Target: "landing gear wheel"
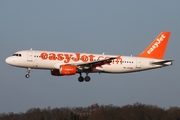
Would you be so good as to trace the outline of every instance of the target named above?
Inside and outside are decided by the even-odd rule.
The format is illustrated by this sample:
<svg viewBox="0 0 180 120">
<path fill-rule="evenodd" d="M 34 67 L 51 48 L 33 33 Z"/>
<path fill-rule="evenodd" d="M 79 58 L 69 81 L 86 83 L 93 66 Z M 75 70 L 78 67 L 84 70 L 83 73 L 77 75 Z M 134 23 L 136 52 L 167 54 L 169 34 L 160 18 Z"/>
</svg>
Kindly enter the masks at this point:
<svg viewBox="0 0 180 120">
<path fill-rule="evenodd" d="M 84 80 L 84 79 L 81 75 L 78 79 L 79 82 L 83 82 Z"/>
<path fill-rule="evenodd" d="M 88 76 L 86 76 L 85 79 L 86 82 L 89 82 L 91 78 Z"/>
<path fill-rule="evenodd" d="M 28 74 L 26 74 L 25 77 L 28 78 L 31 76 Z"/>
<path fill-rule="evenodd" d="M 30 76 L 30 72 L 31 68 L 27 68 L 27 74 L 24 76 L 27 78 L 31 77 Z"/>
</svg>

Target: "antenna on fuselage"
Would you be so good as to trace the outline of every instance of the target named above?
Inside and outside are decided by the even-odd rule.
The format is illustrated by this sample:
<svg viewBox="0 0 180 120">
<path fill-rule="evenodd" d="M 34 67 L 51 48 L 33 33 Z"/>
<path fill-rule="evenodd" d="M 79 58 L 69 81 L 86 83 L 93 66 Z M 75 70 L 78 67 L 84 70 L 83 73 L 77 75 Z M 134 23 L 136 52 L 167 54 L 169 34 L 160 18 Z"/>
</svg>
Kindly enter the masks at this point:
<svg viewBox="0 0 180 120">
<path fill-rule="evenodd" d="M 104 55 L 106 53 L 104 52 L 101 54 Z"/>
<path fill-rule="evenodd" d="M 32 50 L 32 48 L 29 49 Z"/>
</svg>

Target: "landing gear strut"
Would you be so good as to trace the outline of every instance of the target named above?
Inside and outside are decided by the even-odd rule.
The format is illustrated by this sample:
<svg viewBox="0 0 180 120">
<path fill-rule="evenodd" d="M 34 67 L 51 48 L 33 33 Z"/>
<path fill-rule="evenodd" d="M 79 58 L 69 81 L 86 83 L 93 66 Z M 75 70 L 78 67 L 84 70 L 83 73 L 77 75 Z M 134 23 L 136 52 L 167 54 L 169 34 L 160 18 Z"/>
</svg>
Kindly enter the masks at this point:
<svg viewBox="0 0 180 120">
<path fill-rule="evenodd" d="M 89 77 L 87 72 L 85 77 L 86 78 L 82 77 L 82 73 L 79 73 L 80 75 L 78 79 L 79 82 L 83 82 L 85 80 L 87 82 L 91 81 L 90 80 L 90 77 Z"/>
<path fill-rule="evenodd" d="M 80 75 L 78 79 L 79 82 L 83 82 L 84 80 L 83 76 L 82 78 L 82 73 L 79 73 Z"/>
<path fill-rule="evenodd" d="M 85 80 L 87 82 L 91 81 L 90 80 L 90 76 L 89 78 L 88 73 L 86 73 Z"/>
<path fill-rule="evenodd" d="M 24 76 L 27 78 L 31 77 L 30 76 L 30 68 L 27 68 L 27 74 Z"/>
</svg>

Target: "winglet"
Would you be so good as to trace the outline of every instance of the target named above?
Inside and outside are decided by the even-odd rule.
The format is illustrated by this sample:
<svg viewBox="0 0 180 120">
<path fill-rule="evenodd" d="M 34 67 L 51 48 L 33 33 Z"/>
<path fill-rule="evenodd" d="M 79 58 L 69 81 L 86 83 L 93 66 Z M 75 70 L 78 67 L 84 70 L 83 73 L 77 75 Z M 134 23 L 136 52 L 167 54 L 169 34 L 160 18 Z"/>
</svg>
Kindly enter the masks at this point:
<svg viewBox="0 0 180 120">
<path fill-rule="evenodd" d="M 167 44 L 170 36 L 170 32 L 161 32 L 153 42 L 140 54 L 137 56 L 141 57 L 154 58 L 159 59 L 163 59 Z"/>
</svg>

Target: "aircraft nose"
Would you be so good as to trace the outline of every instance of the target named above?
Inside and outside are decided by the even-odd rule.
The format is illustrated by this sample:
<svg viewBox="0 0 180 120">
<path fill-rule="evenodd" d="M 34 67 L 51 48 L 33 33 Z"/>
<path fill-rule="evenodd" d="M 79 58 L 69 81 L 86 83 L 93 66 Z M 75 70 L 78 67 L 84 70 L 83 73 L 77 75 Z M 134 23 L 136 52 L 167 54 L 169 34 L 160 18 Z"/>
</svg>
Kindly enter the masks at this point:
<svg viewBox="0 0 180 120">
<path fill-rule="evenodd" d="M 5 61 L 7 64 L 11 64 L 12 62 L 12 58 L 9 57 L 5 59 Z"/>
<path fill-rule="evenodd" d="M 14 66 L 19 66 L 21 64 L 17 61 L 17 57 L 11 56 L 7 58 L 6 57 L 5 62 L 8 64 Z"/>
</svg>

